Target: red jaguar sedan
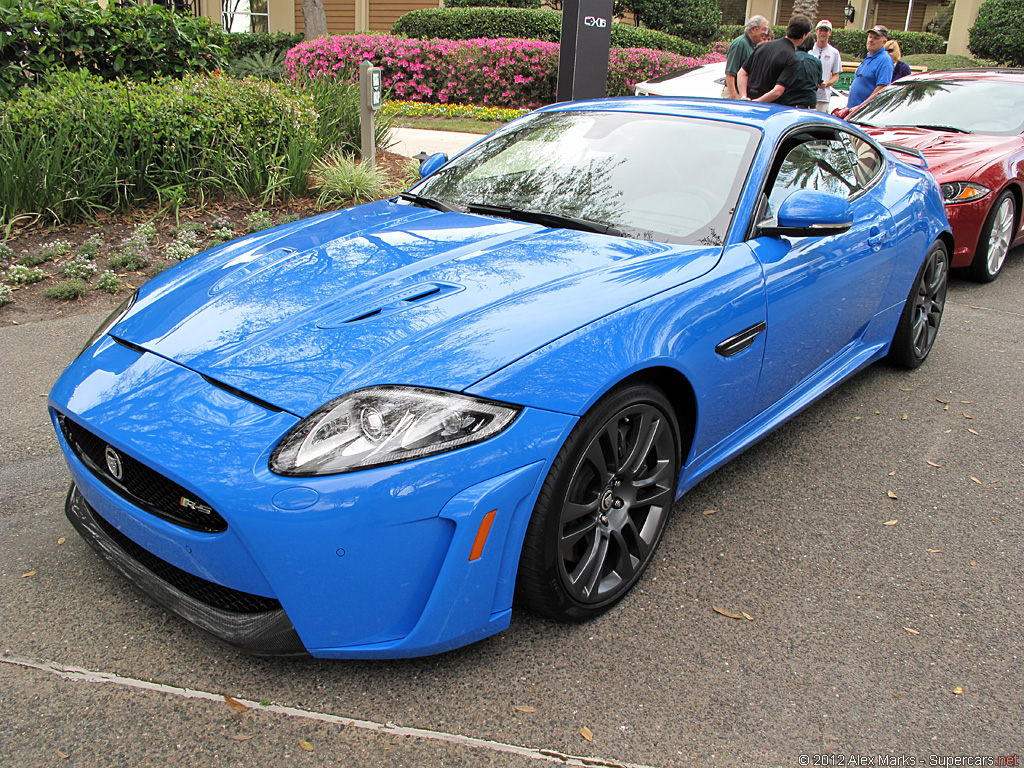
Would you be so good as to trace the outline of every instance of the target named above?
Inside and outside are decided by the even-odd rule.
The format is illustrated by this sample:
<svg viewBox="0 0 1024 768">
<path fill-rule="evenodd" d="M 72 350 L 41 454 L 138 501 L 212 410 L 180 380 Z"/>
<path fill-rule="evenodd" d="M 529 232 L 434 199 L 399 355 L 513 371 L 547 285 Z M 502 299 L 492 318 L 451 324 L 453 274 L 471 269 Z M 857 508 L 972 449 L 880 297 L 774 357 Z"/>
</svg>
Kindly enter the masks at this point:
<svg viewBox="0 0 1024 768">
<path fill-rule="evenodd" d="M 845 117 L 887 146 L 919 152 L 940 184 L 955 241 L 951 267 L 961 267 L 967 276 L 982 283 L 996 279 L 1010 248 L 1024 241 L 1021 213 L 1024 199 L 1024 70 L 990 69 L 948 72 L 932 72 L 909 76 L 891 84 Z"/>
</svg>

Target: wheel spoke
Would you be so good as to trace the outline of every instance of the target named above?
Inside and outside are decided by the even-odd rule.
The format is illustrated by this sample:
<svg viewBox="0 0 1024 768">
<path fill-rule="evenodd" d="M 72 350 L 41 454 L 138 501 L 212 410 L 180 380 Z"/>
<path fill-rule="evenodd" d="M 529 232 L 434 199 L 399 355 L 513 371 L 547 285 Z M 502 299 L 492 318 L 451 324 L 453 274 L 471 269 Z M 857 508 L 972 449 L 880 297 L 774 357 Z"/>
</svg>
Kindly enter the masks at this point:
<svg viewBox="0 0 1024 768">
<path fill-rule="evenodd" d="M 574 556 L 574 549 L 578 542 L 594 532 L 599 522 L 595 518 L 568 532 L 564 527 L 559 543 L 559 551 L 562 559 L 571 561 Z"/>
<path fill-rule="evenodd" d="M 608 550 L 608 540 L 606 536 L 598 534 L 591 542 L 588 550 L 569 577 L 571 583 L 579 595 L 584 598 L 592 596 L 604 567 Z"/>
<path fill-rule="evenodd" d="M 628 446 L 628 454 L 619 461 L 619 471 L 624 474 L 633 475 L 637 472 L 645 460 L 659 428 L 660 420 L 652 418 L 651 414 L 645 410 L 640 415 L 638 424 L 632 424 L 629 434 L 632 443 Z M 636 416 L 630 418 L 635 421 Z"/>
<path fill-rule="evenodd" d="M 564 526 L 588 515 L 592 516 L 596 519 L 600 503 L 600 498 L 595 497 L 592 501 L 580 503 L 574 502 L 568 502 L 564 505 L 561 520 L 563 526 Z"/>
</svg>

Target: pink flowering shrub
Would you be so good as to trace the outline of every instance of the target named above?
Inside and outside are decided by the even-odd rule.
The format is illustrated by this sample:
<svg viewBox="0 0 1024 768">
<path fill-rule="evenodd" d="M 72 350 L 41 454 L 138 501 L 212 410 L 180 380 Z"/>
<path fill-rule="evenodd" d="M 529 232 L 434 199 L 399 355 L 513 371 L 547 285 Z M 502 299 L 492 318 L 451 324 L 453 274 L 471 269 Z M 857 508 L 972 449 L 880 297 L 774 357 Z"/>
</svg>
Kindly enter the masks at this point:
<svg viewBox="0 0 1024 768">
<path fill-rule="evenodd" d="M 383 69 L 383 88 L 399 100 L 441 103 L 472 104 L 511 108 L 533 108 L 554 102 L 557 79 L 559 44 L 541 41 L 516 39 L 478 39 L 458 41 L 409 39 L 386 35 L 348 35 L 321 38 L 302 43 L 288 52 L 285 63 L 287 75 L 293 80 L 326 76 L 357 80 L 359 62 L 367 59 Z M 697 59 L 646 49 L 611 49 L 609 64 L 608 96 L 631 95 L 635 83 L 682 68 L 724 59 L 719 53 Z"/>
</svg>

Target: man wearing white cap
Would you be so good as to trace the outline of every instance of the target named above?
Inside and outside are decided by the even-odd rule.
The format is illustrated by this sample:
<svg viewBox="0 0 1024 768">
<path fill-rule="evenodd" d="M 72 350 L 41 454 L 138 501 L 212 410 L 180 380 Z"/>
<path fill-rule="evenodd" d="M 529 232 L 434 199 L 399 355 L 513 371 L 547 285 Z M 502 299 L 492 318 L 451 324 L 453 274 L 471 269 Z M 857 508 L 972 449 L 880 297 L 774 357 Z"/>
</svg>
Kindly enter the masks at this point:
<svg viewBox="0 0 1024 768">
<path fill-rule="evenodd" d="M 833 85 L 838 82 L 842 69 L 841 53 L 828 42 L 833 30 L 831 22 L 827 20 L 820 20 L 816 28 L 816 42 L 809 52 L 813 56 L 820 60 L 823 80 L 817 91 L 816 109 L 825 113 L 829 113 L 829 103 Z"/>
</svg>

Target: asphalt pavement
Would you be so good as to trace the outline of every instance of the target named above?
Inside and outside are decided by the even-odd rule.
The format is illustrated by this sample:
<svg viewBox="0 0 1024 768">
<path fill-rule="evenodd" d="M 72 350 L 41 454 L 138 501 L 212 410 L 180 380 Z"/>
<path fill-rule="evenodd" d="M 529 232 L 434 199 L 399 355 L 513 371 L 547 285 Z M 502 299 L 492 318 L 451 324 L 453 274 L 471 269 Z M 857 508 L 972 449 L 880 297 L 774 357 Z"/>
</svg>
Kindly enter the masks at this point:
<svg viewBox="0 0 1024 768">
<path fill-rule="evenodd" d="M 695 766 L 984 765 L 975 758 L 1021 755 L 1024 712 L 1024 249 L 1018 248 L 991 286 L 952 281 L 940 335 L 929 361 L 913 373 L 873 365 L 689 492 L 677 506 L 655 561 L 638 588 L 612 612 L 588 625 L 560 626 L 520 612 L 506 633 L 437 657 L 387 662 L 257 659 L 227 649 L 149 602 L 102 564 L 66 521 L 61 508 L 69 479 L 47 420 L 44 394 L 101 320 L 99 314 L 0 329 L 0 765 L 21 768 L 40 766 L 457 766 L 598 765 Z"/>
</svg>

